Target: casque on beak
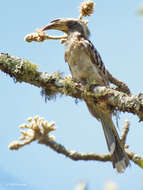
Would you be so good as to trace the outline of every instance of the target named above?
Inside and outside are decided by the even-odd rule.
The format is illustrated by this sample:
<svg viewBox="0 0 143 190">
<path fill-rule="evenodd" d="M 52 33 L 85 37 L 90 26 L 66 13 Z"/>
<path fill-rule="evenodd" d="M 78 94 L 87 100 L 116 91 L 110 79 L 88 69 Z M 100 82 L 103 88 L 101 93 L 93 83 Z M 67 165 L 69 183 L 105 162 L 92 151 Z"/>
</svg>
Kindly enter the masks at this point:
<svg viewBox="0 0 143 190">
<path fill-rule="evenodd" d="M 48 24 L 48 25 L 41 29 L 43 31 L 52 29 L 57 30 L 63 31 L 64 32 L 68 32 L 69 28 L 67 27 L 67 23 L 66 19 L 57 19 L 52 21 L 50 21 L 52 22 Z"/>
</svg>

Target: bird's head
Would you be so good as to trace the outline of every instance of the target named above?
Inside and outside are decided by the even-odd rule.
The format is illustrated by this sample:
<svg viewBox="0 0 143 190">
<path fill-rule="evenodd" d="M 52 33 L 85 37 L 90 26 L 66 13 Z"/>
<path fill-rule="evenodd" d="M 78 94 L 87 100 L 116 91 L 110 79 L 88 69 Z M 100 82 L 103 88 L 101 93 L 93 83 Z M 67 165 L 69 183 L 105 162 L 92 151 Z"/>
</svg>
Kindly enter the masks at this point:
<svg viewBox="0 0 143 190">
<path fill-rule="evenodd" d="M 64 18 L 59 18 L 57 19 L 56 19 L 52 21 L 46 26 L 43 29 L 42 27 L 42 31 L 53 29 L 55 30 L 59 30 L 64 32 L 69 35 L 69 34 L 74 32 L 78 32 L 85 37 L 86 37 L 87 39 L 90 34 L 89 30 L 86 24 L 86 22 L 85 24 L 82 20 L 70 18 L 62 19 Z"/>
</svg>

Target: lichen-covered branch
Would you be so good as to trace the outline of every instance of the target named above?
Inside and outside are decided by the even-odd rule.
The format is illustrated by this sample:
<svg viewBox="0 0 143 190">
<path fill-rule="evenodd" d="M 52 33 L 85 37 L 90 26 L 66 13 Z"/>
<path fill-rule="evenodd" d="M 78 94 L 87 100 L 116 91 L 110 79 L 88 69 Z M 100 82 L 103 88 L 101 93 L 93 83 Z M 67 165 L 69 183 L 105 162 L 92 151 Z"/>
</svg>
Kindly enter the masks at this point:
<svg viewBox="0 0 143 190">
<path fill-rule="evenodd" d="M 2 54 L 1 52 L 0 57 L 0 70 L 6 73 L 11 77 L 17 82 L 25 82 L 41 88 L 42 88 L 42 94 L 46 96 L 45 97 L 50 99 L 52 97 L 60 93 L 61 94 L 67 95 L 72 97 L 81 99 L 86 98 L 92 96 L 96 97 L 97 101 L 102 100 L 106 101 L 108 105 L 110 105 L 119 111 L 132 113 L 137 115 L 142 122 L 143 118 L 143 94 L 133 95 L 129 95 L 126 93 L 121 92 L 115 89 L 108 87 L 97 87 L 94 89 L 94 93 L 88 92 L 88 88 L 84 87 L 79 83 L 74 82 L 70 76 L 68 77 L 64 77 L 64 79 L 60 73 L 57 73 L 49 74 L 46 72 L 39 72 L 38 70 L 38 66 L 25 59 L 21 59 L 17 57 L 11 56 L 7 54 Z"/>
<path fill-rule="evenodd" d="M 29 144 L 34 141 L 38 141 L 39 144 L 43 144 L 49 147 L 58 153 L 62 154 L 71 159 L 76 161 L 81 160 L 89 161 L 90 160 L 102 161 L 103 162 L 112 161 L 111 154 L 107 154 L 87 153 L 82 153 L 71 150 L 69 150 L 62 145 L 58 143 L 55 141 L 55 137 L 52 135 L 49 134 L 56 129 L 55 126 L 54 122 L 50 122 L 46 121 L 42 118 L 38 116 L 33 117 L 35 118 L 31 118 L 31 117 L 27 119 L 29 123 L 29 124 L 23 123 L 25 124 L 20 125 L 20 128 L 22 128 L 21 132 L 22 136 L 19 139 L 22 141 L 14 141 L 9 145 L 9 149 L 13 150 L 17 150 L 24 146 L 28 145 Z M 130 151 L 127 148 L 126 151 L 128 155 L 130 160 L 131 160 L 136 164 L 142 168 L 143 168 L 143 158 L 135 153 Z M 123 141 L 128 132 L 124 129 L 125 128 L 127 127 L 127 122 L 126 120 L 123 130 L 122 134 L 122 138 L 121 140 Z M 28 130 L 23 130 L 23 129 L 27 129 Z"/>
</svg>

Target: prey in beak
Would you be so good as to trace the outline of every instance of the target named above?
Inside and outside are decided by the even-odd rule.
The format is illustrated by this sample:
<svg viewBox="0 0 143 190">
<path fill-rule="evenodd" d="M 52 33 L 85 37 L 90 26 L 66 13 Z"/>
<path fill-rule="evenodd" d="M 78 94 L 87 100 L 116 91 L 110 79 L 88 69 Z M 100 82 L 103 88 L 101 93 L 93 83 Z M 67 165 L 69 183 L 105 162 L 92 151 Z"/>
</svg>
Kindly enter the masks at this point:
<svg viewBox="0 0 143 190">
<path fill-rule="evenodd" d="M 68 19 L 62 19 L 58 18 L 60 19 L 56 19 L 50 22 L 48 25 L 41 29 L 41 31 L 44 31 L 52 29 L 62 31 L 66 33 L 68 33 L 69 29 L 67 23 L 68 23 Z"/>
<path fill-rule="evenodd" d="M 70 18 L 62 19 L 64 18 L 60 18 L 56 19 L 50 22 L 48 25 L 41 29 L 41 31 L 50 30 L 50 29 L 59 30 L 66 33 L 68 36 L 70 33 L 77 32 L 83 36 L 88 39 L 88 38 L 90 34 L 89 30 L 87 26 L 87 23 L 86 23 L 79 19 Z"/>
</svg>

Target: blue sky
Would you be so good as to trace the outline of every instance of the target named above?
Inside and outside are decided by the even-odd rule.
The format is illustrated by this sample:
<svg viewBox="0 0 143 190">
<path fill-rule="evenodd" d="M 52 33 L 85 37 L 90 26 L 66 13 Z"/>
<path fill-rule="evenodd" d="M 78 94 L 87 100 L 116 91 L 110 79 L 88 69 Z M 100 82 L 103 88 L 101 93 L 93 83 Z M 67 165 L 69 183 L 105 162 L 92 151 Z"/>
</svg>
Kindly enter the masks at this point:
<svg viewBox="0 0 143 190">
<path fill-rule="evenodd" d="M 0 165 L 0 189 L 19 189 L 21 183 L 21 189 L 31 190 L 66 189 L 72 190 L 80 180 L 84 180 L 88 182 L 89 189 L 103 189 L 104 185 L 107 181 L 112 180 L 118 184 L 119 190 L 124 189 L 143 189 L 143 170 L 131 163 L 131 167 L 127 169 L 125 173 L 121 175 L 117 174 L 112 168 L 111 163 L 103 163 L 90 161 L 88 162 L 80 161 L 76 162 L 64 157 L 63 155 L 59 155 L 47 147 L 34 143 L 17 151 L 12 151 L 8 150 L 8 144 L 19 137 L 19 131 L 18 126 L 25 121 L 27 117 L 32 116 L 39 115 L 50 121 L 55 120 L 57 129 L 54 133 L 56 140 L 70 149 L 83 152 L 92 152 L 103 153 L 108 152 L 102 129 L 100 123 L 90 115 L 83 101 L 81 101 L 76 105 L 71 97 L 59 97 L 54 101 L 49 101 L 46 104 L 40 94 L 40 89 L 24 83 L 14 83 L 10 77 L 0 71 L 0 81 L 1 86 L 0 101 L 1 126 L 0 141 L 1 154 Z M 138 17 L 136 13 L 142 1 L 140 0 L 132 1 L 128 0 L 124 1 L 123 0 L 117 1 L 97 0 L 94 14 L 89 19 L 89 27 L 91 31 L 91 35 L 90 39 L 99 51 L 106 66 L 114 76 L 126 83 L 134 94 L 142 93 L 143 52 L 142 54 L 143 44 L 142 36 L 143 34 L 143 19 Z M 70 73 L 67 65 L 64 61 L 64 46 L 57 41 L 48 41 L 41 43 L 26 43 L 23 39 L 27 33 L 34 32 L 37 27 L 41 27 L 45 25 L 53 19 L 60 17 L 78 17 L 78 7 L 81 1 L 76 0 L 68 1 L 64 0 L 56 1 L 48 1 L 44 0 L 38 1 L 20 1 L 16 0 L 10 1 L 6 0 L 1 2 L 1 10 L 0 15 L 1 21 L 0 44 L 1 52 L 9 53 L 11 55 L 18 56 L 22 58 L 26 58 L 39 65 L 41 71 L 53 72 L 58 71 L 64 72 L 65 76 Z M 138 123 L 138 118 L 130 114 L 120 114 L 120 119 L 119 123 L 120 127 L 119 134 L 125 119 L 129 119 L 131 126 L 127 141 L 131 150 L 143 155 L 142 142 L 143 132 L 142 123 Z"/>
</svg>

